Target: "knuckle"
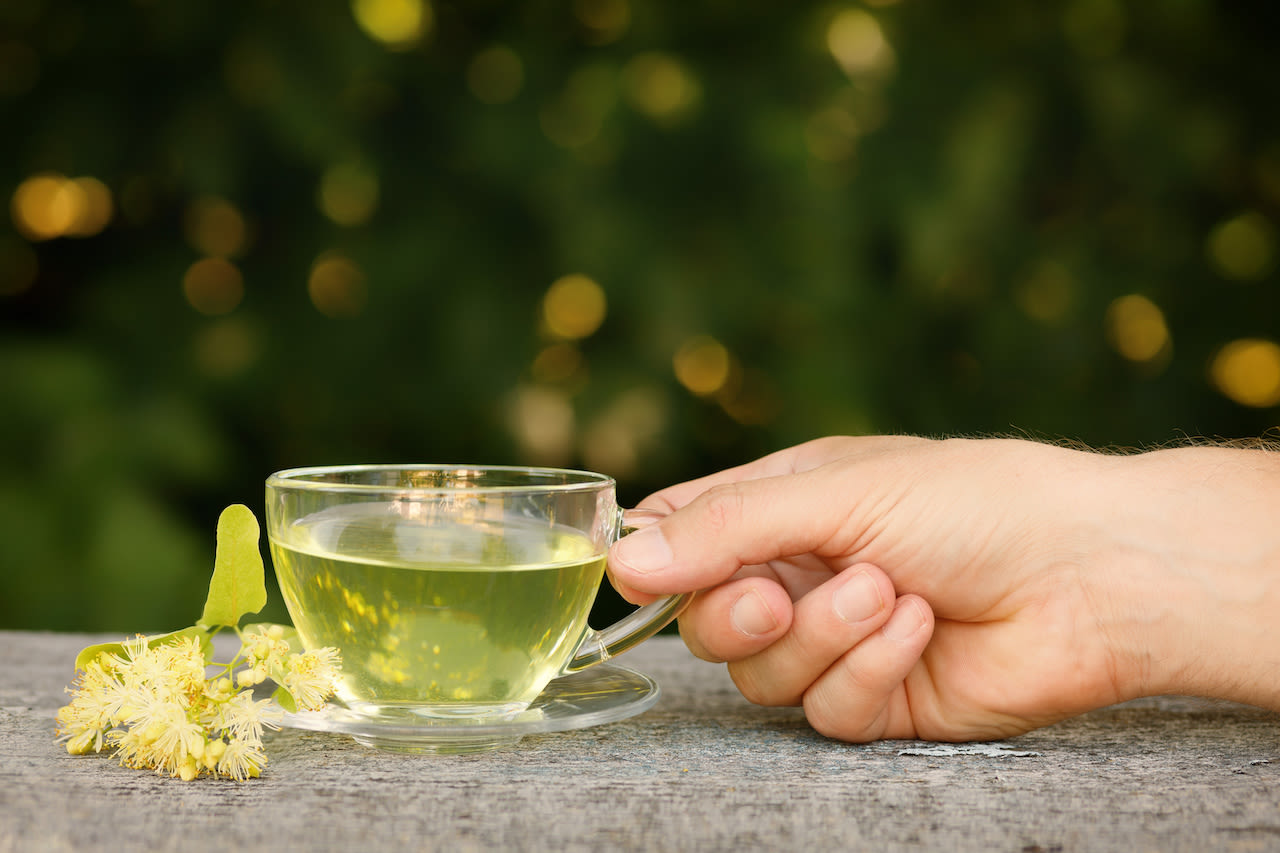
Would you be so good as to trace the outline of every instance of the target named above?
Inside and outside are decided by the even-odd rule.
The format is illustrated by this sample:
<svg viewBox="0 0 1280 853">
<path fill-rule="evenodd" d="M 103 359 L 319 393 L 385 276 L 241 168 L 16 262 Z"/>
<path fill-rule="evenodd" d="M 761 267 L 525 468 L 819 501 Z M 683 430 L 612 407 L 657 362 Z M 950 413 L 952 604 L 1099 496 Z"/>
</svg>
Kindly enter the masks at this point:
<svg viewBox="0 0 1280 853">
<path fill-rule="evenodd" d="M 706 522 L 710 532 L 716 534 L 736 528 L 740 523 L 744 515 L 744 505 L 745 497 L 739 483 L 717 485 L 708 490 L 703 496 Z"/>
</svg>

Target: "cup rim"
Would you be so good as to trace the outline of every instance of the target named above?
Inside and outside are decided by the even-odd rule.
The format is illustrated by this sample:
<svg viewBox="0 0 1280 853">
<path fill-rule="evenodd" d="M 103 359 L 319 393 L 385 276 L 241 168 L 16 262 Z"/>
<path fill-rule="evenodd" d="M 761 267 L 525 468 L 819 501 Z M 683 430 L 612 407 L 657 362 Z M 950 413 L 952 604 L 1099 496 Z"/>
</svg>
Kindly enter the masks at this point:
<svg viewBox="0 0 1280 853">
<path fill-rule="evenodd" d="M 470 495 L 500 493 L 555 493 L 597 490 L 617 485 L 615 479 L 608 475 L 580 469 L 534 466 L 481 464 L 403 463 L 366 463 L 295 467 L 273 472 L 266 480 L 267 488 L 299 491 L 366 494 L 391 493 L 398 495 L 442 495 L 464 492 Z M 379 470 L 383 471 L 460 472 L 485 472 L 521 474 L 551 478 L 557 476 L 573 478 L 570 482 L 531 482 L 523 484 L 448 486 L 425 486 L 340 482 L 318 478 L 323 477 Z"/>
</svg>

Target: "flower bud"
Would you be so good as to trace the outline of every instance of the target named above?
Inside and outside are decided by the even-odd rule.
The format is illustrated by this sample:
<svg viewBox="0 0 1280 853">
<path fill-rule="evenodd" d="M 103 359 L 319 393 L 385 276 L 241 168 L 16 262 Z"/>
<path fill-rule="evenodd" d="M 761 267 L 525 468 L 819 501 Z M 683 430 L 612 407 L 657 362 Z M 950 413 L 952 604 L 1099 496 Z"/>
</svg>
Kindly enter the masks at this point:
<svg viewBox="0 0 1280 853">
<path fill-rule="evenodd" d="M 206 738 L 201 734 L 196 732 L 192 732 L 187 735 L 185 744 L 188 754 L 197 761 L 202 758 L 206 747 Z"/>
<path fill-rule="evenodd" d="M 95 731 L 91 729 L 87 729 L 74 736 L 67 742 L 66 747 L 68 752 L 73 755 L 82 755 L 88 753 L 94 741 L 95 735 Z"/>
</svg>

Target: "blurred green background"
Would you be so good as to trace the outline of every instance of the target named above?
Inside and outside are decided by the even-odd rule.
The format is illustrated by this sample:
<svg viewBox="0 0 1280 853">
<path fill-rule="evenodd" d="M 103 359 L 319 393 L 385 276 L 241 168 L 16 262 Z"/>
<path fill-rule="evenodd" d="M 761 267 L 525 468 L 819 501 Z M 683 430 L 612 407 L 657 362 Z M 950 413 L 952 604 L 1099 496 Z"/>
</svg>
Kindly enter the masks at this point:
<svg viewBox="0 0 1280 853">
<path fill-rule="evenodd" d="M 828 433 L 1018 434 L 1138 447 L 1194 436 L 1253 437 L 1280 425 L 1280 123 L 1275 4 L 1105 0 L 818 3 L 620 0 L 307 0 L 219 3 L 212 0 L 6 0 L 0 13 L 0 408 L 0 628 L 164 630 L 197 617 L 212 564 L 214 523 L 223 505 L 242 501 L 261 513 L 264 476 L 285 466 L 372 461 L 541 463 L 587 467 L 616 475 L 623 499 Z M 275 592 L 267 616 L 284 618 Z"/>
</svg>

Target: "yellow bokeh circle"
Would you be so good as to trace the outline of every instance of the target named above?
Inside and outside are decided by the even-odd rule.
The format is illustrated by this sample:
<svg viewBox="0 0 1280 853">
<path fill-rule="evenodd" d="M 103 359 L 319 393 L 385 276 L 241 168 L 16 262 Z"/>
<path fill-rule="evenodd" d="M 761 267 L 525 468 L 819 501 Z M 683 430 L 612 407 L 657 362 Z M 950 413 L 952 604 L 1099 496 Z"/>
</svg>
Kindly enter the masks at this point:
<svg viewBox="0 0 1280 853">
<path fill-rule="evenodd" d="M 1242 405 L 1253 407 L 1264 408 L 1280 405 L 1280 344 L 1270 340 L 1258 338 L 1245 338 L 1228 342 L 1214 357 L 1210 370 L 1214 384 L 1225 396 Z"/>
<path fill-rule="evenodd" d="M 99 180 L 91 177 L 69 178 L 61 174 L 49 172 L 34 175 L 21 182 L 12 196 L 10 209 L 11 217 L 19 232 L 30 240 L 39 241 L 63 237 L 89 237 L 101 232 L 111 221 L 114 211 L 114 204 L 110 190 Z"/>
<path fill-rule="evenodd" d="M 594 333 L 603 323 L 607 310 L 607 301 L 603 288 L 590 277 L 580 274 L 570 274 L 557 279 L 548 290 L 543 299 L 543 317 L 547 330 L 557 337 L 570 340 L 584 338 Z"/>
<path fill-rule="evenodd" d="M 1138 294 L 1131 294 L 1115 299 L 1107 309 L 1105 320 L 1107 335 L 1113 347 L 1126 359 L 1136 362 L 1150 362 L 1163 354 L 1170 345 L 1170 336 L 1163 312 L 1156 304 L 1146 297 Z"/>
<path fill-rule="evenodd" d="M 322 254 L 314 263 L 307 281 L 308 294 L 314 307 L 322 314 L 331 318 L 350 318 L 358 316 L 363 312 L 368 298 L 368 285 L 365 273 L 355 262 L 342 253 L 330 251 Z"/>
<path fill-rule="evenodd" d="M 673 358 L 673 367 L 677 380 L 691 392 L 702 396 L 714 394 L 724 388 L 732 373 L 733 359 L 725 346 L 711 336 L 699 335 L 686 340 L 678 349 Z"/>
<path fill-rule="evenodd" d="M 184 274 L 182 285 L 185 298 L 194 309 L 207 316 L 218 316 L 228 314 L 240 305 L 244 295 L 244 281 L 240 270 L 230 261 L 221 257 L 207 257 L 193 263 Z"/>
<path fill-rule="evenodd" d="M 407 50 L 420 42 L 430 29 L 433 22 L 433 10 L 428 0 L 352 0 L 352 11 L 359 26 L 368 35 L 393 50 Z"/>
</svg>

